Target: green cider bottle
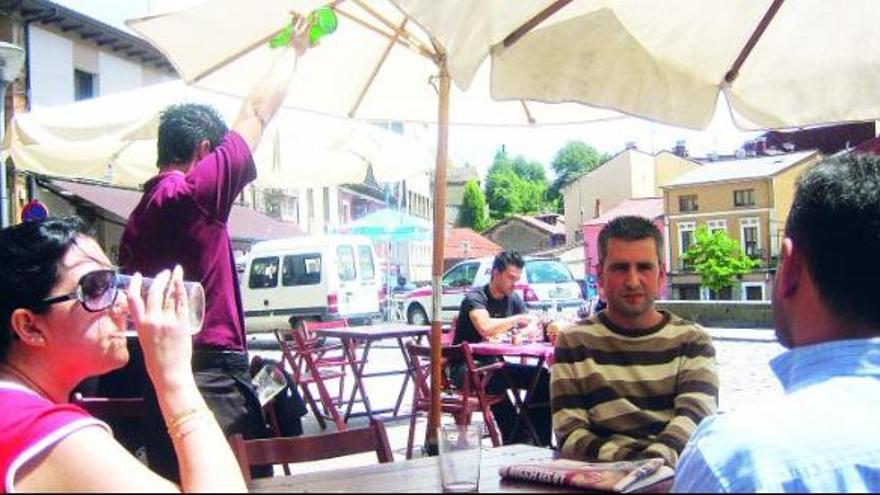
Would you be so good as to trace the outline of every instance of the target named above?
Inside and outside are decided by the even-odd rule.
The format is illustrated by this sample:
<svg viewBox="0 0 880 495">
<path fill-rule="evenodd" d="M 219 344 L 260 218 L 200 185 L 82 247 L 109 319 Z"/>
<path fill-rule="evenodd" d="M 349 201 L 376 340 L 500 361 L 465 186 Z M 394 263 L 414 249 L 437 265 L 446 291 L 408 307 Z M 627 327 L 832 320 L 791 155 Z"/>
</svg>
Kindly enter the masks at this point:
<svg viewBox="0 0 880 495">
<path fill-rule="evenodd" d="M 310 43 L 316 45 L 319 39 L 334 32 L 338 24 L 338 19 L 333 9 L 329 7 L 320 7 L 309 14 L 307 18 L 309 26 L 309 30 L 308 34 Z M 285 28 L 270 39 L 269 44 L 271 48 L 280 48 L 289 44 L 293 34 L 293 24 L 288 24 Z"/>
<path fill-rule="evenodd" d="M 337 29 L 338 21 L 337 17 L 333 9 L 329 7 L 320 7 L 309 14 L 308 21 L 310 26 L 309 33 L 310 44 L 315 45 L 319 39 L 333 33 Z"/>
</svg>

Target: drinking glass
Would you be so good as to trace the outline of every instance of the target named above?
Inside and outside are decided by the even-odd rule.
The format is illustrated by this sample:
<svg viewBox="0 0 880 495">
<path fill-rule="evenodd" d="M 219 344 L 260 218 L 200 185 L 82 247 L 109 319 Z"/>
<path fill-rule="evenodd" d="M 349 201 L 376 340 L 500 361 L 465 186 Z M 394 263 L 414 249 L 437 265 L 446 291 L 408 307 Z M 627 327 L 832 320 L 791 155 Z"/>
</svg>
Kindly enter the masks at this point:
<svg viewBox="0 0 880 495">
<path fill-rule="evenodd" d="M 186 331 L 191 334 L 196 334 L 201 330 L 205 314 L 206 302 L 205 293 L 202 285 L 198 282 L 192 282 L 184 281 L 184 287 L 187 293 L 188 313 L 186 322 Z M 128 291 L 133 277 L 121 274 L 117 276 L 117 287 L 122 290 Z M 142 277 L 141 296 L 146 302 L 151 285 L 155 281 L 152 278 Z"/>
<path fill-rule="evenodd" d="M 286 378 L 277 365 L 267 362 L 253 378 L 253 382 L 261 407 L 267 404 L 288 385 Z"/>
<path fill-rule="evenodd" d="M 480 474 L 481 444 L 483 433 L 483 423 L 473 423 L 469 425 L 446 424 L 440 427 L 439 434 L 439 463 L 442 489 L 444 493 L 471 493 L 478 492 Z"/>
</svg>

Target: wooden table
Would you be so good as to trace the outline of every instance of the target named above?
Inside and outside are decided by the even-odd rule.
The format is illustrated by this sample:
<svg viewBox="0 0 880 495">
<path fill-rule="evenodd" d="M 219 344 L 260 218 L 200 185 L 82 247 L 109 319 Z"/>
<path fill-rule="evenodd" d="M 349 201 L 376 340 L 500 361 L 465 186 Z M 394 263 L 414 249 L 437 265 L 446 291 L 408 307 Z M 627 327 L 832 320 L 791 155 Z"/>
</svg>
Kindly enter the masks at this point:
<svg viewBox="0 0 880 495">
<path fill-rule="evenodd" d="M 517 345 L 510 343 L 494 343 L 485 342 L 470 344 L 473 355 L 486 356 L 532 358 L 537 358 L 536 368 L 542 368 L 546 363 L 549 367 L 553 364 L 555 353 L 554 345 L 544 342 L 537 342 Z M 512 392 L 518 412 L 517 418 L 514 424 L 512 433 L 513 439 L 519 430 L 521 424 L 525 424 L 531 438 L 536 445 L 540 443 L 540 439 L 528 416 L 528 409 L 534 407 L 549 407 L 549 404 L 533 404 L 535 391 L 541 374 L 536 372 L 526 391 L 526 396 L 522 399 L 516 391 Z M 505 374 L 505 369 L 501 368 L 501 374 Z M 508 383 L 513 384 L 508 376 Z"/>
<path fill-rule="evenodd" d="M 442 491 L 437 456 L 405 461 L 289 476 L 284 476 L 252 481 L 248 487 L 252 493 L 284 492 L 289 493 L 324 492 L 371 493 L 387 492 L 392 493 L 438 493 Z M 520 444 L 495 448 L 484 448 L 481 463 L 480 492 L 535 493 L 575 493 L 580 491 L 549 485 L 502 480 L 499 475 L 499 467 L 515 463 L 552 460 L 557 456 L 553 450 Z"/>
<path fill-rule="evenodd" d="M 373 418 L 378 413 L 391 412 L 393 417 L 397 418 L 410 377 L 410 361 L 404 345 L 404 339 L 414 338 L 418 339 L 429 334 L 431 326 L 412 325 L 394 322 L 387 322 L 372 325 L 334 328 L 316 330 L 316 334 L 321 337 L 337 338 L 343 341 L 346 355 L 353 371 L 355 385 L 352 389 L 344 417 L 345 421 L 354 416 L 365 415 Z M 394 375 L 405 375 L 394 407 L 380 410 L 373 410 L 363 383 L 363 378 Z M 367 373 L 363 372 L 367 363 L 370 350 L 373 343 L 384 339 L 395 339 L 405 361 L 405 369 Z M 351 413 L 357 391 L 361 394 L 365 409 L 364 413 Z M 359 361 L 352 351 L 355 342 L 364 342 L 364 348 Z"/>
</svg>

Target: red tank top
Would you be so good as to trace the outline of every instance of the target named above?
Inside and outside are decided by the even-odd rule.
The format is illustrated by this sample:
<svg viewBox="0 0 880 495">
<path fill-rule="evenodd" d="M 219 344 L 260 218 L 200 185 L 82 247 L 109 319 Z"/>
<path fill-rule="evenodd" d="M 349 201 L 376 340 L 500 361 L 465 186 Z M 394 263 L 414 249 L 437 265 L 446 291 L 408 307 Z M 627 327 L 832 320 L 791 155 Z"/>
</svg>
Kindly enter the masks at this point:
<svg viewBox="0 0 880 495">
<path fill-rule="evenodd" d="M 68 404 L 56 404 L 19 385 L 10 382 L 0 381 L 0 440 L 0 475 L 2 479 L 1 493 L 13 493 L 16 473 L 22 466 L 65 438 L 72 433 L 82 428 L 96 426 L 110 430 L 105 424 L 91 416 L 79 407 Z"/>
</svg>

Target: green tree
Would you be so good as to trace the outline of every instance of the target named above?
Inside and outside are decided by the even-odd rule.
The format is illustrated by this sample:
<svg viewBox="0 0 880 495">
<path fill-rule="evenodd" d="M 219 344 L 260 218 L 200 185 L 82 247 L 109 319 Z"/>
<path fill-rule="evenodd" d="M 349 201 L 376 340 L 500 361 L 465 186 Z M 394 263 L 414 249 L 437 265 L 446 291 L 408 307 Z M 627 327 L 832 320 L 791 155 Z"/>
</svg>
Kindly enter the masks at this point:
<svg viewBox="0 0 880 495">
<path fill-rule="evenodd" d="M 512 161 L 513 171 L 524 180 L 532 182 L 547 183 L 546 173 L 543 165 L 536 161 L 527 161 L 523 156 L 519 156 Z"/>
<path fill-rule="evenodd" d="M 709 232 L 705 226 L 701 226 L 694 232 L 694 242 L 681 258 L 702 277 L 702 285 L 717 292 L 726 287 L 732 287 L 734 278 L 748 273 L 759 266 L 759 262 L 744 255 L 737 244 L 723 231 Z"/>
<path fill-rule="evenodd" d="M 526 160 L 522 155 L 511 159 L 504 148 L 500 148 L 496 153 L 493 163 L 490 167 L 486 178 L 485 195 L 491 218 L 498 219 L 504 218 L 512 214 L 530 214 L 539 212 L 547 209 L 546 201 L 548 185 L 544 168 L 539 162 Z"/>
<path fill-rule="evenodd" d="M 481 232 L 487 229 L 489 225 L 488 210 L 485 196 L 475 180 L 470 180 L 465 185 L 463 196 L 462 205 L 457 224 L 458 226 L 471 228 L 476 231 Z"/>
<path fill-rule="evenodd" d="M 581 141 L 571 141 L 558 151 L 551 163 L 551 167 L 556 174 L 556 178 L 549 189 L 548 200 L 555 201 L 560 197 L 561 189 L 566 185 L 581 176 L 593 170 L 609 159 L 608 155 Z"/>
</svg>

